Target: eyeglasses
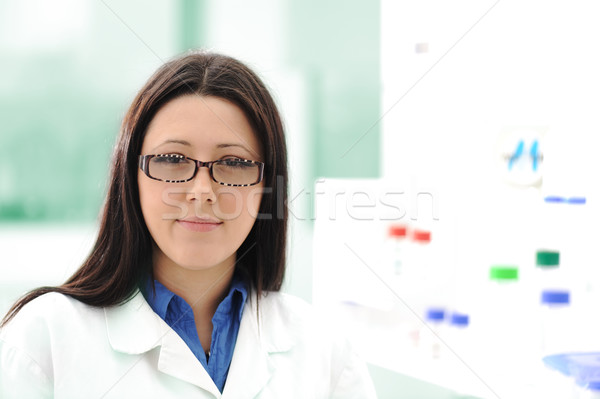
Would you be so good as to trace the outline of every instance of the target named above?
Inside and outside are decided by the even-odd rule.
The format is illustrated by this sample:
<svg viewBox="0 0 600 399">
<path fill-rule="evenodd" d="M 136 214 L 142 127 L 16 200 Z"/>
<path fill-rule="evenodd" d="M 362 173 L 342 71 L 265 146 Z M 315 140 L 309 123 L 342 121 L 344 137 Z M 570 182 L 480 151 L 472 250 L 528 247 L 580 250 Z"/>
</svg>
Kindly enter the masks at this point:
<svg viewBox="0 0 600 399">
<path fill-rule="evenodd" d="M 178 183 L 190 181 L 194 178 L 201 167 L 207 167 L 213 181 L 224 186 L 250 186 L 255 185 L 261 182 L 263 177 L 264 163 L 255 161 L 238 158 L 228 158 L 207 162 L 200 161 L 176 154 L 152 154 L 152 155 L 139 155 L 139 168 L 151 179 L 172 183 Z"/>
</svg>

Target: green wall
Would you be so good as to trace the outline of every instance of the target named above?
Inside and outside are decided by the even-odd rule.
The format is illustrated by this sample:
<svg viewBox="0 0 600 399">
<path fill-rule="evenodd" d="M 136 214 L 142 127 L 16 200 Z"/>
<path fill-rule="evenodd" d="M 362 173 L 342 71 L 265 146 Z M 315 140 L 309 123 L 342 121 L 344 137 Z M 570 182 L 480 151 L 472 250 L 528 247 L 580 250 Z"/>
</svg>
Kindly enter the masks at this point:
<svg viewBox="0 0 600 399">
<path fill-rule="evenodd" d="M 105 192 L 111 152 L 121 119 L 135 93 L 156 67 L 179 52 L 195 47 L 218 48 L 206 42 L 210 1 L 181 0 L 177 2 L 159 2 L 142 15 L 138 12 L 141 2 L 87 2 L 88 12 L 75 18 L 86 18 L 86 27 L 52 46 L 40 34 L 40 46 L 30 39 L 22 49 L 5 47 L 13 28 L 4 26 L 0 40 L 0 63 L 3 67 L 0 85 L 0 221 L 92 221 L 97 217 Z M 283 8 L 285 15 L 268 15 L 267 2 L 256 7 L 256 24 L 275 18 L 284 18 L 284 51 L 280 56 L 285 67 L 301 73 L 306 84 L 309 153 L 305 165 L 311 184 L 316 177 L 375 177 L 379 175 L 380 129 L 376 122 L 380 116 L 379 2 L 326 2 L 289 0 Z M 52 22 L 60 32 L 60 20 L 49 20 L 47 28 L 52 32 Z M 0 11 L 10 11 L 9 3 L 0 3 Z M 35 18 L 29 14 L 22 14 L 13 18 Z M 244 33 L 239 32 L 239 40 L 244 40 Z"/>
<path fill-rule="evenodd" d="M 380 59 L 379 2 L 325 2 L 308 0 L 291 2 L 289 18 L 290 33 L 289 48 L 289 64 L 305 69 L 309 82 L 310 120 L 313 136 L 314 177 L 379 177 L 380 126 L 374 123 L 380 118 Z"/>
<path fill-rule="evenodd" d="M 0 78 L 5 89 L 0 95 L 1 124 L 0 145 L 0 220 L 17 221 L 72 221 L 93 220 L 97 215 L 104 195 L 110 150 L 118 128 L 118 120 L 122 112 L 117 102 L 100 93 L 89 93 L 87 83 L 68 54 L 39 54 L 16 60 L 0 59 L 1 64 L 11 67 L 17 76 L 5 74 Z M 39 65 L 43 65 L 44 75 L 40 74 Z M 8 80 L 19 83 L 10 87 Z"/>
</svg>

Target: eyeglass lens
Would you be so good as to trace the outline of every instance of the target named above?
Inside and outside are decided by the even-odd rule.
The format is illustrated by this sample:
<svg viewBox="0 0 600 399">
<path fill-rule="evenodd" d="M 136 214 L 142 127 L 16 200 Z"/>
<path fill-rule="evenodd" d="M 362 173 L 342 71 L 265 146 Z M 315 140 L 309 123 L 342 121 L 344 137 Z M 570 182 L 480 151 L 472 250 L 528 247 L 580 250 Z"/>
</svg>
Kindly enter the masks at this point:
<svg viewBox="0 0 600 399">
<path fill-rule="evenodd" d="M 237 185 L 247 185 L 257 183 L 260 177 L 260 166 L 252 162 L 236 159 L 225 159 L 212 163 L 212 173 L 214 180 L 222 184 Z M 148 166 L 148 173 L 153 177 L 157 179 L 169 181 L 186 181 L 193 177 L 196 166 L 195 161 L 177 156 L 155 156 L 150 159 Z"/>
</svg>

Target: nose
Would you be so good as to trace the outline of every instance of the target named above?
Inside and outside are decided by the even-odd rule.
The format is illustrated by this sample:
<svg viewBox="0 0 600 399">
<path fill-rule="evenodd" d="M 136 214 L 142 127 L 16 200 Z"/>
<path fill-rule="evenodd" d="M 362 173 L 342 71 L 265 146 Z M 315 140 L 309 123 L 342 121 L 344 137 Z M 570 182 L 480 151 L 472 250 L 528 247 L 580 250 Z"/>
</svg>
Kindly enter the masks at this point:
<svg viewBox="0 0 600 399">
<path fill-rule="evenodd" d="M 187 201 L 201 201 L 214 202 L 216 199 L 216 195 L 214 189 L 215 182 L 211 179 L 209 168 L 203 165 L 198 169 L 197 173 L 191 181 L 192 184 L 189 191 L 187 193 Z"/>
</svg>

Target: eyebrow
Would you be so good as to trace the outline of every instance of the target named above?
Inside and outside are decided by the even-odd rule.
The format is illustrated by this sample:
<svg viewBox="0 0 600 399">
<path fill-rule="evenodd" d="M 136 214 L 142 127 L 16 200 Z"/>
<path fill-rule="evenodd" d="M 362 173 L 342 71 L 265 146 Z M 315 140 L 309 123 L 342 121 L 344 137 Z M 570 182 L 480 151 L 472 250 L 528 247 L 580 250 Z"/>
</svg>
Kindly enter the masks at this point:
<svg viewBox="0 0 600 399">
<path fill-rule="evenodd" d="M 188 141 L 175 139 L 169 139 L 156 146 L 153 150 L 153 151 L 162 146 L 166 144 L 179 144 L 192 147 L 191 146 L 191 145 Z"/>
<path fill-rule="evenodd" d="M 248 148 L 241 144 L 233 143 L 221 143 L 223 144 L 218 144 L 217 147 L 219 149 L 234 147 L 238 147 L 241 148 L 247 152 L 251 154 L 254 154 L 255 152 L 248 149 Z"/>
<path fill-rule="evenodd" d="M 255 151 L 250 150 L 245 146 L 241 144 L 235 143 L 222 143 L 217 145 L 217 149 L 221 149 L 233 147 L 238 147 L 244 150 L 250 154 L 255 154 Z M 185 140 L 175 139 L 168 139 L 160 144 L 154 148 L 154 150 L 166 144 L 179 144 L 190 147 L 192 146 L 191 143 Z"/>
</svg>

